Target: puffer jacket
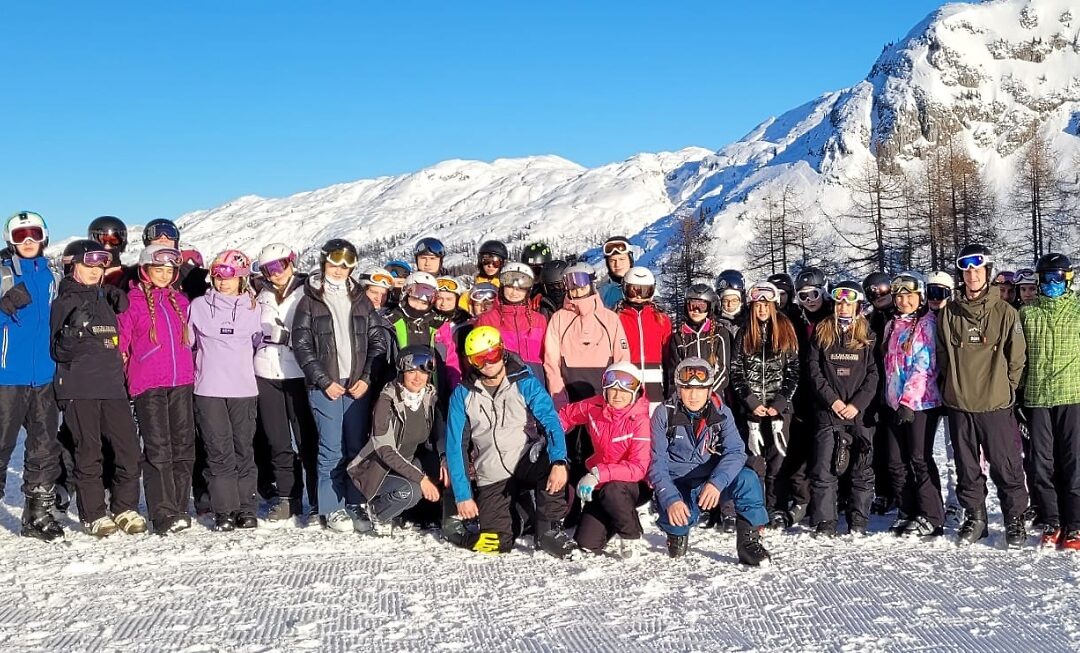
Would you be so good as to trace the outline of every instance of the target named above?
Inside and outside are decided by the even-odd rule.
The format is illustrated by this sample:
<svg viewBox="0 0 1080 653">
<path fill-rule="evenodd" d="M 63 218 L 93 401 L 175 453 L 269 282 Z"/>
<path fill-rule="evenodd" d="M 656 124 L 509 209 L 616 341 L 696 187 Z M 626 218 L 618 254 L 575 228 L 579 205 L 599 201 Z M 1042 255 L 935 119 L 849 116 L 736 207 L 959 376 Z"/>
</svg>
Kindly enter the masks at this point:
<svg viewBox="0 0 1080 653">
<path fill-rule="evenodd" d="M 758 327 L 752 319 L 739 333 L 733 345 L 732 368 L 731 373 L 733 391 L 736 397 L 742 400 L 751 412 L 759 406 L 771 407 L 782 413 L 790 409 L 792 400 L 798 387 L 800 372 L 800 364 L 798 352 L 773 352 L 768 332 L 763 335 L 761 349 L 752 355 L 744 354 L 743 341 L 748 329 L 753 328 L 768 329 L 767 325 Z"/>
<path fill-rule="evenodd" d="M 902 405 L 914 411 L 930 410 L 941 405 L 940 391 L 937 386 L 937 363 L 935 342 L 936 316 L 928 311 L 925 315 L 897 316 L 885 328 L 886 343 L 884 356 L 885 400 L 894 411 Z"/>
<path fill-rule="evenodd" d="M 681 361 L 690 357 L 698 357 L 706 360 L 718 371 L 713 386 L 714 392 L 722 395 L 729 384 L 732 355 L 732 347 L 731 336 L 728 330 L 721 322 L 707 318 L 699 324 L 683 322 L 669 340 L 668 353 L 669 361 L 666 366 L 667 372 L 667 391 L 669 395 L 674 389 L 673 371 Z"/>
<path fill-rule="evenodd" d="M 549 322 L 544 341 L 544 365 L 549 389 L 557 407 L 597 394 L 603 371 L 613 362 L 630 361 L 629 345 L 620 319 L 614 312 L 604 307 L 598 294 L 594 293 L 588 297 L 577 299 L 566 298 L 563 308 L 554 314 Z"/>
<path fill-rule="evenodd" d="M 665 400 L 666 378 L 665 369 L 666 355 L 672 334 L 672 324 L 670 318 L 654 304 L 635 305 L 624 301 L 618 306 L 616 311 L 620 319 L 628 341 L 630 352 L 630 361 L 642 371 L 647 397 L 650 403 L 656 405 Z"/>
<path fill-rule="evenodd" d="M 428 434 L 428 442 L 433 443 L 442 427 L 442 420 L 437 407 L 438 401 L 437 394 L 432 386 L 427 386 L 418 411 L 409 411 L 401 396 L 402 386 L 397 382 L 386 385 L 376 401 L 372 419 L 372 431 L 368 441 L 347 468 L 350 477 L 366 498 L 371 498 L 375 496 L 386 477 L 391 473 L 418 484 L 426 474 L 413 462 L 417 451 L 424 442 L 403 442 L 407 419 L 418 419 L 423 421 L 422 430 Z"/>
<path fill-rule="evenodd" d="M 850 334 L 844 333 L 839 340 L 827 349 L 821 348 L 815 339 L 812 344 L 809 359 L 809 374 L 817 402 L 817 422 L 819 427 L 859 424 L 871 427 L 873 418 L 868 409 L 877 395 L 879 376 L 875 347 L 876 341 L 865 347 L 854 349 L 849 348 Z M 837 400 L 854 405 L 860 411 L 853 420 L 845 420 L 837 416 L 831 409 L 831 405 Z"/>
<path fill-rule="evenodd" d="M 175 387 L 193 384 L 195 377 L 194 361 L 190 341 L 185 343 L 185 324 L 189 310 L 189 301 L 183 293 L 172 287 L 150 289 L 150 299 L 155 307 L 152 312 L 144 288 L 136 283 L 128 293 L 129 308 L 118 316 L 119 346 L 121 353 L 127 355 L 126 369 L 129 394 L 134 398 L 150 389 Z M 153 325 L 155 338 L 151 338 L 151 325 Z"/>
<path fill-rule="evenodd" d="M 565 461 L 567 457 L 565 434 L 548 393 L 524 364 L 512 357 L 507 357 L 507 375 L 493 394 L 483 387 L 479 375 L 471 374 L 455 389 L 450 399 L 447 417 L 445 456 L 456 502 L 472 499 L 472 490 L 466 466 L 467 452 L 473 451 L 477 486 L 485 486 L 509 479 L 522 457 L 528 455 L 531 447 L 539 443 L 530 440 L 527 427 L 531 415 L 546 432 L 546 447 L 550 462 Z"/>
<path fill-rule="evenodd" d="M 305 284 L 304 295 L 297 306 L 293 321 L 292 336 L 293 350 L 309 386 L 314 389 L 324 390 L 339 380 L 337 365 L 337 349 L 332 313 L 322 297 L 322 281 L 320 275 L 312 275 Z M 352 372 L 346 388 L 363 379 L 368 384 L 380 378 L 388 349 L 387 332 L 374 317 L 375 309 L 357 284 L 350 278 L 347 282 L 348 291 L 352 301 L 350 338 L 352 343 Z"/>
<path fill-rule="evenodd" d="M 128 296 L 118 288 L 111 286 L 86 286 L 69 276 L 60 281 L 58 295 L 51 306 L 50 323 L 52 334 L 51 354 L 57 364 L 54 386 L 57 399 L 61 401 L 80 399 L 126 399 L 128 395 L 124 381 L 123 364 L 119 346 L 117 315 L 128 308 Z"/>
<path fill-rule="evenodd" d="M 651 455 L 651 441 L 649 401 L 645 395 L 639 395 L 634 403 L 622 409 L 612 408 L 601 395 L 566 405 L 558 411 L 560 421 L 566 432 L 581 425 L 586 425 L 595 453 L 586 459 L 585 467 L 596 472 L 600 485 L 613 481 L 633 483 L 644 480 L 647 474 Z"/>
<path fill-rule="evenodd" d="M 700 485 L 708 481 L 722 492 L 734 480 L 746 463 L 746 450 L 730 411 L 715 395 L 700 414 L 694 419 L 675 397 L 654 411 L 651 423 L 652 455 L 648 478 L 661 509 L 666 511 L 674 502 L 683 500 L 675 481 L 692 486 Z"/>
<path fill-rule="evenodd" d="M 50 305 L 58 293 L 58 282 L 54 273 L 49 267 L 47 258 L 43 256 L 25 260 L 7 248 L 0 251 L 0 273 L 9 278 L 9 285 L 13 287 L 23 283 L 31 298 L 31 303 L 10 315 L 0 310 L 0 386 L 24 386 L 41 387 L 52 383 L 56 370 L 56 365 L 50 354 L 52 335 L 50 327 Z"/>
<path fill-rule="evenodd" d="M 476 326 L 490 326 L 499 329 L 505 349 L 515 353 L 527 364 L 543 364 L 542 352 L 548 321 L 543 315 L 529 307 L 528 303 L 514 304 L 505 304 L 500 296 L 494 303 L 491 309 L 480 315 L 476 321 Z"/>
<path fill-rule="evenodd" d="M 1024 307 L 1020 313 L 1027 346 L 1027 369 L 1024 390 L 1024 405 L 1028 407 L 1053 407 L 1080 403 L 1080 300 L 1071 292 L 1057 298 L 1040 296 L 1034 304 Z"/>
<path fill-rule="evenodd" d="M 264 334 L 268 337 L 273 333 L 275 327 L 291 330 L 297 306 L 304 294 L 303 289 L 308 275 L 295 273 L 280 295 L 269 282 L 258 293 L 257 300 L 261 313 L 261 321 Z M 291 342 L 284 344 L 266 342 L 255 354 L 254 362 L 256 377 L 275 380 L 301 378 L 305 375 L 297 362 Z"/>
</svg>

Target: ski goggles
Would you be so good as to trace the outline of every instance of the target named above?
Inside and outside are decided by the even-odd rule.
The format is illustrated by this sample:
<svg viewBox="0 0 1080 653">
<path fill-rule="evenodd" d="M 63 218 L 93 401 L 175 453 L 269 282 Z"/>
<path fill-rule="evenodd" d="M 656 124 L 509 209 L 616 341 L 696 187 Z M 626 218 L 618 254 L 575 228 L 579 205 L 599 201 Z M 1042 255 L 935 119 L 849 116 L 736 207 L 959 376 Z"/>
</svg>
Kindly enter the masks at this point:
<svg viewBox="0 0 1080 653">
<path fill-rule="evenodd" d="M 264 263 L 260 263 L 260 269 L 264 275 L 269 276 L 277 275 L 285 272 L 289 266 L 293 264 L 296 258 L 294 253 L 290 253 L 288 257 L 280 259 L 271 260 Z"/>
<path fill-rule="evenodd" d="M 397 366 L 399 371 L 403 372 L 410 371 L 420 371 L 430 373 L 434 372 L 436 365 L 436 361 L 434 356 L 427 352 L 415 352 L 406 354 L 399 358 Z"/>
<path fill-rule="evenodd" d="M 642 285 L 636 284 L 627 284 L 625 287 L 625 293 L 627 298 L 632 299 L 650 300 L 655 294 L 655 286 Z"/>
<path fill-rule="evenodd" d="M 105 251 L 95 250 L 83 253 L 77 262 L 89 267 L 109 268 L 113 258 L 111 252 Z"/>
<path fill-rule="evenodd" d="M 711 368 L 703 366 L 693 365 L 687 365 L 676 368 L 675 377 L 676 384 L 680 386 L 691 387 L 707 387 L 711 385 L 712 377 L 713 373 Z"/>
<path fill-rule="evenodd" d="M 160 238 L 165 237 L 175 242 L 179 241 L 180 236 L 178 228 L 174 224 L 168 223 L 159 223 L 150 225 L 145 228 L 144 235 L 147 240 L 152 242 Z"/>
<path fill-rule="evenodd" d="M 348 249 L 336 249 L 325 254 L 325 260 L 331 264 L 336 266 L 349 268 L 351 269 L 356 267 L 358 260 L 356 253 Z"/>
<path fill-rule="evenodd" d="M 12 244 L 22 244 L 28 241 L 35 243 L 43 243 L 45 240 L 44 230 L 38 226 L 24 226 L 14 228 L 10 231 Z"/>
<path fill-rule="evenodd" d="M 687 313 L 696 313 L 707 314 L 711 308 L 707 301 L 694 299 L 686 301 Z"/>
<path fill-rule="evenodd" d="M 430 303 L 434 301 L 437 292 L 436 288 L 427 284 L 416 283 L 406 288 L 406 295 L 420 301 Z"/>
<path fill-rule="evenodd" d="M 927 286 L 927 296 L 930 301 L 942 301 L 952 297 L 952 289 L 946 286 L 935 284 Z"/>
<path fill-rule="evenodd" d="M 1006 271 L 998 274 L 992 283 L 993 286 L 1004 285 L 1015 285 L 1015 273 L 1010 271 Z"/>
<path fill-rule="evenodd" d="M 586 288 L 590 287 L 593 282 L 593 276 L 586 272 L 569 272 L 562 278 L 567 289 Z"/>
<path fill-rule="evenodd" d="M 447 292 L 458 293 L 461 288 L 461 284 L 457 280 L 450 277 L 441 277 L 437 279 L 437 290 L 441 292 Z"/>
<path fill-rule="evenodd" d="M 980 268 L 992 263 L 992 259 L 988 256 L 981 254 L 975 254 L 958 258 L 956 261 L 957 268 L 961 270 Z"/>
<path fill-rule="evenodd" d="M 500 344 L 486 351 L 473 354 L 467 357 L 470 364 L 475 368 L 480 369 L 489 364 L 493 364 L 502 360 L 504 355 L 504 347 Z"/>
<path fill-rule="evenodd" d="M 418 242 L 414 249 L 414 255 L 419 256 L 427 254 L 435 256 L 439 258 L 443 258 L 445 254 L 445 249 L 443 244 L 438 240 L 431 238 L 425 238 Z"/>
<path fill-rule="evenodd" d="M 755 286 L 750 288 L 748 294 L 751 302 L 774 302 L 779 300 L 778 291 L 771 288 L 765 287 Z"/>
<path fill-rule="evenodd" d="M 478 303 L 490 302 L 495 300 L 497 296 L 497 291 L 492 288 L 474 288 L 469 294 L 469 299 L 471 302 Z"/>
<path fill-rule="evenodd" d="M 1052 271 L 1039 272 L 1039 283 L 1041 284 L 1064 283 L 1072 280 L 1073 276 L 1073 271 L 1050 270 Z"/>
<path fill-rule="evenodd" d="M 832 299 L 837 302 L 854 303 L 860 302 L 864 299 L 863 295 L 860 291 L 850 288 L 834 288 L 831 293 Z"/>
<path fill-rule="evenodd" d="M 817 301 L 822 295 L 822 291 L 818 288 L 813 287 L 797 291 L 797 297 L 800 302 L 810 302 Z"/>
<path fill-rule="evenodd" d="M 116 248 L 122 245 L 124 241 L 119 235 L 113 232 L 105 232 L 103 233 L 98 233 L 93 236 L 94 240 L 103 246 L 109 248 Z"/>
<path fill-rule="evenodd" d="M 637 392 L 641 385 L 640 381 L 632 374 L 623 370 L 606 370 L 602 377 L 602 385 L 603 389 L 608 389 L 614 387 L 633 393 Z"/>
<path fill-rule="evenodd" d="M 399 264 L 392 263 L 385 266 L 385 268 L 394 279 L 405 279 L 411 272 L 409 269 L 404 267 Z"/>
<path fill-rule="evenodd" d="M 1028 268 L 1024 268 L 1019 270 L 1015 273 L 1014 282 L 1015 285 L 1037 285 L 1037 276 L 1033 269 Z"/>
<path fill-rule="evenodd" d="M 891 283 L 878 283 L 880 284 L 873 285 L 866 289 L 869 297 L 873 300 L 889 295 L 893 292 Z"/>
<path fill-rule="evenodd" d="M 179 267 L 182 259 L 181 254 L 177 249 L 162 249 L 154 252 L 151 256 L 151 261 L 148 265 L 155 266 L 162 266 Z"/>
<path fill-rule="evenodd" d="M 914 293 L 918 293 L 920 284 L 915 278 L 908 276 L 898 276 L 891 281 L 891 290 L 892 294 Z"/>
<path fill-rule="evenodd" d="M 489 266 L 502 267 L 504 260 L 500 257 L 493 254 L 484 254 L 480 256 L 479 261 L 481 266 Z"/>
<path fill-rule="evenodd" d="M 212 265 L 210 271 L 211 277 L 226 280 L 247 276 L 248 271 L 242 268 L 226 263 L 217 263 Z"/>
<path fill-rule="evenodd" d="M 522 289 L 530 289 L 534 284 L 534 279 L 523 272 L 515 271 L 503 272 L 499 277 L 500 283 L 502 287 L 508 287 Z"/>
<path fill-rule="evenodd" d="M 389 273 L 383 272 L 377 272 L 370 275 L 369 280 L 372 285 L 389 289 L 393 286 L 394 279 Z"/>
<path fill-rule="evenodd" d="M 200 268 L 204 266 L 204 260 L 201 254 L 196 250 L 186 250 L 182 252 L 184 263 L 188 263 Z"/>
<path fill-rule="evenodd" d="M 605 243 L 603 247 L 603 256 L 608 257 L 619 254 L 627 254 L 630 250 L 630 243 L 624 240 L 613 240 Z"/>
</svg>

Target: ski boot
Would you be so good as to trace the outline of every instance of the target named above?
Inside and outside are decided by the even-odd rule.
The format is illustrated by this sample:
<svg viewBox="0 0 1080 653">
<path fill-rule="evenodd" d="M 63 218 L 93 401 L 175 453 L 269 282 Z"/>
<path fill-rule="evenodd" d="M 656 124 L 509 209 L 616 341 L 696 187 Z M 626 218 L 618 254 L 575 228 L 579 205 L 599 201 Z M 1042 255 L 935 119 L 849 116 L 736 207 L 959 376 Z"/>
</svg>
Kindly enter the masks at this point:
<svg viewBox="0 0 1080 653">
<path fill-rule="evenodd" d="M 961 525 L 958 531 L 957 538 L 958 544 L 972 544 L 984 538 L 988 537 L 988 527 L 985 507 L 981 507 L 977 509 L 967 511 L 965 520 Z"/>
<path fill-rule="evenodd" d="M 743 518 L 737 518 L 737 552 L 740 563 L 749 566 L 759 566 L 762 562 L 770 559 L 770 555 L 767 549 L 763 546 L 760 531 Z"/>
<path fill-rule="evenodd" d="M 113 520 L 120 530 L 127 534 L 133 535 L 136 534 L 142 534 L 146 532 L 148 528 L 145 518 L 133 510 L 128 510 L 114 516 Z"/>
<path fill-rule="evenodd" d="M 1060 545 L 1064 545 L 1063 532 L 1059 525 L 1055 524 L 1048 524 L 1043 527 L 1043 531 L 1040 540 L 1040 544 L 1042 548 L 1056 548 Z"/>
<path fill-rule="evenodd" d="M 928 521 L 926 517 L 920 515 L 910 520 L 904 530 L 902 535 L 909 537 L 917 537 L 924 538 L 941 536 L 943 533 L 943 527 L 936 527 Z"/>
<path fill-rule="evenodd" d="M 914 520 L 910 518 L 904 513 L 902 511 L 898 511 L 897 516 L 893 523 L 888 530 L 898 537 L 906 534 L 907 530 Z"/>
<path fill-rule="evenodd" d="M 1064 537 L 1061 543 L 1061 547 L 1065 550 L 1076 551 L 1080 551 L 1080 530 L 1070 530 Z"/>
<path fill-rule="evenodd" d="M 787 517 L 785 512 L 781 510 L 772 510 L 769 514 L 769 518 L 768 527 L 772 529 L 782 529 L 786 527 L 787 523 Z"/>
<path fill-rule="evenodd" d="M 737 532 L 737 517 L 733 516 L 727 516 L 723 518 L 722 530 L 726 534 L 731 534 Z"/>
<path fill-rule="evenodd" d="M 1007 548 L 1014 549 L 1020 548 L 1027 542 L 1028 534 L 1022 514 L 1011 519 L 1006 523 L 1006 540 Z"/>
<path fill-rule="evenodd" d="M 813 535 L 816 538 L 835 538 L 837 534 L 836 526 L 836 522 L 832 521 L 825 521 L 817 524 Z"/>
<path fill-rule="evenodd" d="M 292 520 L 294 514 L 291 501 L 287 498 L 283 497 L 277 497 L 273 499 L 268 511 L 267 520 L 270 526 L 280 526 Z"/>
<path fill-rule="evenodd" d="M 31 537 L 48 542 L 64 538 L 64 530 L 56 518 L 53 511 L 57 492 L 52 487 L 44 486 L 36 486 L 29 489 L 25 498 L 25 505 L 22 517 L 22 526 L 20 534 L 24 537 Z"/>
<path fill-rule="evenodd" d="M 792 527 L 801 523 L 806 516 L 808 508 L 808 504 L 800 504 L 796 503 L 791 505 L 786 515 L 786 522 L 788 527 Z"/>
<path fill-rule="evenodd" d="M 537 540 L 540 549 L 557 558 L 567 558 L 577 549 L 576 544 L 570 535 L 565 531 L 561 519 L 537 525 L 537 532 L 541 533 Z"/>
<path fill-rule="evenodd" d="M 235 516 L 235 524 L 237 529 L 254 529 L 258 527 L 258 521 L 256 516 L 254 513 L 247 511 L 238 511 Z"/>
<path fill-rule="evenodd" d="M 669 557 L 674 558 L 680 558 L 686 555 L 688 548 L 688 535 L 673 535 L 669 534 L 667 537 L 667 545 Z"/>
<path fill-rule="evenodd" d="M 234 515 L 230 513 L 216 513 L 214 523 L 213 530 L 219 532 L 230 532 L 236 529 L 236 524 Z"/>
</svg>

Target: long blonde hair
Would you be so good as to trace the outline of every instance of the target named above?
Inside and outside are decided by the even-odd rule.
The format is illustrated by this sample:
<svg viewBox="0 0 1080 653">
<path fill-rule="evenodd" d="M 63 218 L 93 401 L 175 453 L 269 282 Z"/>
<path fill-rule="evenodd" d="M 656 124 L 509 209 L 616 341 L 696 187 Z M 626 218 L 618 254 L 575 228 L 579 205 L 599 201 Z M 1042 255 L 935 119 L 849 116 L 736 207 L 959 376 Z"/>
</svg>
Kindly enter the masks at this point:
<svg viewBox="0 0 1080 653">
<path fill-rule="evenodd" d="M 872 346 L 872 340 L 870 334 L 870 326 L 868 321 L 864 316 L 856 314 L 850 330 L 846 333 L 851 334 L 845 346 L 852 351 Z M 814 335 L 815 341 L 821 349 L 826 350 L 832 347 L 838 342 L 842 342 L 840 330 L 835 316 L 831 319 L 822 319 L 815 328 Z"/>
<path fill-rule="evenodd" d="M 787 316 L 776 309 L 776 304 L 768 301 L 769 311 L 768 321 L 770 332 L 770 344 L 774 353 L 795 353 L 798 349 L 798 340 L 792 322 Z M 745 327 L 745 334 L 743 340 L 743 351 L 745 355 L 753 355 L 762 347 L 760 328 L 755 328 L 758 321 L 751 311 Z"/>
</svg>

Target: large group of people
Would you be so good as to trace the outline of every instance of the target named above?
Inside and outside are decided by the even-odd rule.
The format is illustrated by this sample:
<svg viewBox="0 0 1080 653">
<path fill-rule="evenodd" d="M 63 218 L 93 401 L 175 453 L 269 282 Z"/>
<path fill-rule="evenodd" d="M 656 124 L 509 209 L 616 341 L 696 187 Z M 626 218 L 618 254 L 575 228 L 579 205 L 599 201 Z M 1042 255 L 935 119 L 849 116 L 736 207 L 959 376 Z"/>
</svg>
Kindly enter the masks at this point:
<svg viewBox="0 0 1080 653">
<path fill-rule="evenodd" d="M 353 243 L 333 238 L 320 247 L 318 269 L 299 271 L 297 252 L 285 243 L 268 244 L 253 258 L 232 248 L 205 262 L 197 250 L 181 248 L 178 225 L 163 219 L 146 224 L 136 264 L 120 264 L 129 238 L 123 221 L 103 215 L 51 265 L 45 254 L 50 232 L 40 215 L 22 211 L 6 221 L 0 268 L 0 459 L 7 470 L 19 431 L 25 429 L 22 535 L 52 542 L 66 534 L 57 516 L 74 496 L 79 522 L 92 535 L 183 532 L 198 515 L 215 531 L 281 526 L 303 517 L 334 533 L 384 534 L 405 522 L 440 530 L 445 541 L 477 552 L 508 552 L 522 535 L 553 556 L 610 551 L 627 558 L 643 551 L 641 517 L 651 505 L 672 557 L 685 556 L 694 527 L 735 532 L 739 562 L 756 566 L 769 558 L 762 533 L 805 526 L 817 537 L 867 534 L 872 514 L 894 515 L 893 534 L 925 540 L 943 536 L 949 513 L 959 514 L 956 539 L 968 545 L 988 536 L 987 474 L 997 488 L 1008 547 L 1023 546 L 1034 529 L 1043 546 L 1080 550 L 1080 303 L 1072 290 L 1072 263 L 1062 254 L 1043 255 L 1033 269 L 996 273 L 993 252 L 979 244 L 966 245 L 955 258 L 955 271 L 872 273 L 862 281 L 832 279 L 814 266 L 747 284 L 735 269 L 684 289 L 672 315 L 659 306 L 654 272 L 636 263 L 630 241 L 616 236 L 603 243 L 604 275 L 586 262 L 559 260 L 544 242 L 527 245 L 516 262 L 499 240 L 480 244 L 475 276 L 447 275 L 443 242 L 431 236 L 416 243 L 414 257 L 364 269 Z M 942 474 L 934 460 L 934 444 L 943 424 L 953 473 Z"/>
</svg>

